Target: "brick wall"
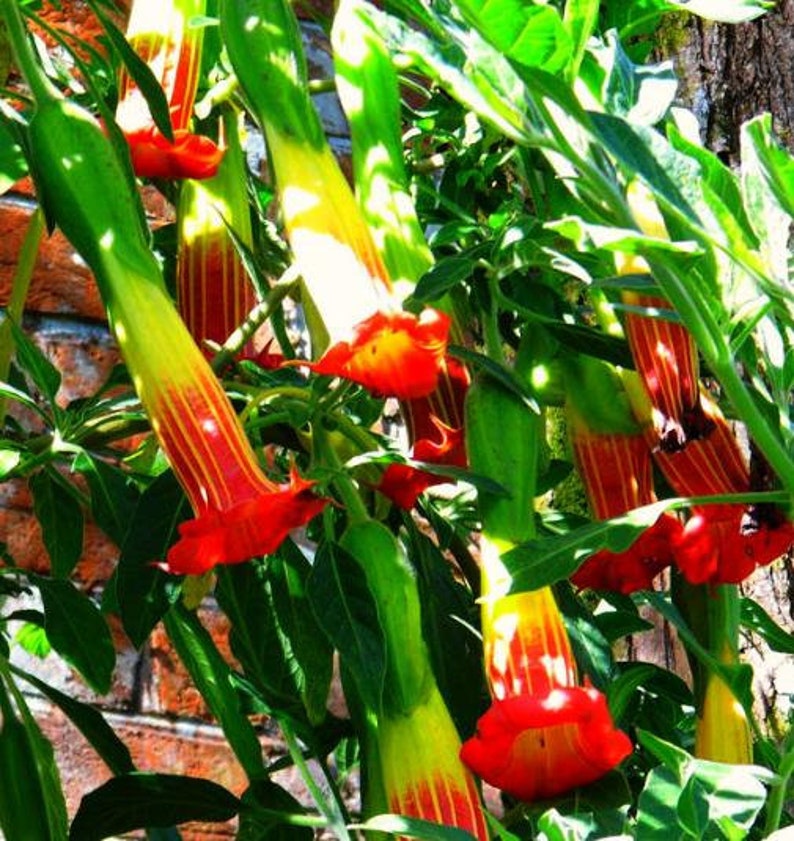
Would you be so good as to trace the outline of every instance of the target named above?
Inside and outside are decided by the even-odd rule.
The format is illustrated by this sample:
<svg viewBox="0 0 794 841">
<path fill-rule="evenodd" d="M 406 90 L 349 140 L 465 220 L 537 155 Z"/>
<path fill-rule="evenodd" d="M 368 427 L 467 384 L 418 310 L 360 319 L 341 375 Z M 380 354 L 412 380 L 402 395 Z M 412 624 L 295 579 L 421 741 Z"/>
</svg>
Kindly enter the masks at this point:
<svg viewBox="0 0 794 841">
<path fill-rule="evenodd" d="M 97 705 L 130 750 L 138 769 L 200 776 L 218 782 L 239 795 L 246 787 L 245 777 L 168 642 L 165 632 L 159 626 L 140 650 L 135 650 L 120 628 L 113 627 L 118 659 L 112 689 L 107 696 L 97 698 L 56 654 L 42 661 L 16 647 L 14 661 L 66 693 Z M 102 304 L 91 276 L 64 238 L 58 232 L 41 243 L 26 307 L 24 327 L 64 375 L 59 397 L 64 403 L 93 392 L 105 379 L 120 356 L 106 325 Z M 109 778 L 110 773 L 72 724 L 48 700 L 31 692 L 30 703 L 44 731 L 54 746 L 71 817 L 83 796 Z M 46 571 L 48 561 L 25 481 L 0 482 L 0 537 L 17 563 L 28 570 Z M 18 253 L 36 202 L 27 178 L 0 198 L 0 307 L 7 305 Z M 83 553 L 74 576 L 85 591 L 98 599 L 118 557 L 118 548 L 91 522 L 85 530 Z M 51 23 L 92 38 L 99 30 L 84 2 L 63 0 L 59 9 L 44 10 Z M 345 152 L 345 121 L 333 95 L 317 97 L 326 127 L 338 148 Z M 306 32 L 311 67 L 318 76 L 330 74 L 330 59 L 320 28 L 307 23 Z M 228 627 L 210 599 L 201 610 L 202 619 L 222 651 L 228 652 Z M 208 841 L 233 837 L 234 827 L 190 825 L 182 829 L 185 841 Z M 156 191 L 148 189 L 144 199 L 153 223 L 166 219 L 172 211 Z M 264 726 L 261 739 L 265 756 L 274 761 L 286 750 L 274 731 Z M 306 803 L 310 802 L 300 778 L 289 769 L 273 777 Z M 252 157 L 261 146 L 261 139 L 251 137 Z"/>
</svg>

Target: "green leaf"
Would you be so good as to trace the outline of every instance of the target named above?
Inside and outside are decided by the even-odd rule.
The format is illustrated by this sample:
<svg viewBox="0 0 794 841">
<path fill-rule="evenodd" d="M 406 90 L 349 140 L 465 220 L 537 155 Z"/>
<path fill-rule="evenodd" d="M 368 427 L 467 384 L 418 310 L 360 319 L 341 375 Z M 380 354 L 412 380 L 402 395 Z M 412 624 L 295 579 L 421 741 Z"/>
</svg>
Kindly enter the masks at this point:
<svg viewBox="0 0 794 841">
<path fill-rule="evenodd" d="M 386 644 L 379 620 L 376 605 L 360 566 L 354 558 L 337 544 L 324 542 L 318 550 L 307 584 L 307 594 L 318 623 L 339 653 L 342 661 L 357 681 L 357 687 L 365 705 L 371 709 L 379 709 L 385 679 L 386 667 Z"/>
<path fill-rule="evenodd" d="M 135 770 L 128 748 L 119 738 L 113 729 L 98 710 L 63 693 L 36 677 L 18 668 L 13 668 L 15 673 L 38 690 L 59 707 L 79 730 L 106 764 L 114 775 L 121 775 Z"/>
<path fill-rule="evenodd" d="M 0 832 L 7 841 L 61 841 L 66 838 L 67 814 L 52 745 L 46 740 L 26 705 L 23 696 L 12 686 L 15 704 L 22 720 L 16 714 L 3 681 L 0 677 L 0 779 L 2 783 L 2 795 L 0 799 Z"/>
<path fill-rule="evenodd" d="M 11 123 L 5 115 L 0 112 L 0 195 L 6 192 L 20 179 L 27 173 L 27 165 L 18 136 L 18 127 Z"/>
<path fill-rule="evenodd" d="M 47 400 L 50 407 L 56 414 L 60 411 L 54 399 L 61 385 L 61 375 L 56 368 L 22 329 L 12 322 L 11 326 L 18 363 L 30 377 L 33 382 Z"/>
<path fill-rule="evenodd" d="M 152 630 L 178 596 L 181 579 L 167 574 L 153 565 L 164 558 L 176 535 L 177 527 L 188 511 L 188 505 L 183 492 L 170 471 L 158 476 L 140 497 L 131 515 L 126 537 L 123 544 L 115 577 L 116 602 L 125 632 L 136 647 L 142 646 Z"/>
<path fill-rule="evenodd" d="M 503 365 L 499 364 L 485 355 L 461 346 L 449 345 L 448 350 L 449 354 L 467 363 L 473 370 L 481 372 L 497 382 L 509 392 L 518 396 L 527 407 L 535 413 L 539 413 L 540 408 L 533 390 L 524 381 Z"/>
<path fill-rule="evenodd" d="M 582 59 L 589 40 L 597 24 L 600 4 L 599 0 L 566 0 L 564 8 L 563 22 L 571 42 L 571 56 L 567 69 L 567 79 L 572 82 L 578 76 Z"/>
<path fill-rule="evenodd" d="M 360 824 L 354 824 L 349 828 L 377 832 L 385 832 L 393 835 L 419 839 L 426 841 L 472 841 L 472 834 L 460 828 L 447 826 L 416 818 L 410 818 L 392 814 L 379 814 Z"/>
<path fill-rule="evenodd" d="M 272 710 L 296 714 L 298 704 L 296 683 L 284 649 L 285 637 L 280 633 L 273 608 L 273 598 L 267 574 L 260 564 L 250 563 L 217 568 L 216 596 L 219 605 L 231 623 L 229 640 L 232 652 L 241 665 L 246 678 L 252 683 L 263 700 Z"/>
<path fill-rule="evenodd" d="M 80 673 L 91 688 L 102 695 L 109 691 L 115 662 L 115 652 L 110 631 L 104 616 L 90 598 L 81 592 L 69 581 L 45 578 L 37 575 L 30 578 L 38 588 L 42 599 L 45 617 L 45 629 L 52 648 Z"/>
<path fill-rule="evenodd" d="M 65 480 L 45 468 L 30 477 L 29 483 L 33 498 L 34 511 L 42 530 L 42 538 L 51 562 L 51 571 L 55 578 L 68 578 L 81 556 L 83 547 L 83 514 L 82 509 L 74 494 L 64 486 Z"/>
<path fill-rule="evenodd" d="M 124 34 L 103 11 L 102 5 L 94 0 L 89 4 L 101 23 L 113 47 L 117 51 L 126 70 L 145 100 L 155 124 L 159 130 L 171 143 L 174 139 L 168 100 L 159 82 L 146 62 L 140 57 L 127 40 Z"/>
<path fill-rule="evenodd" d="M 740 600 L 741 623 L 763 638 L 772 650 L 789 654 L 794 654 L 794 635 L 778 625 L 760 604 L 749 598 L 745 597 Z"/>
<path fill-rule="evenodd" d="M 441 259 L 420 278 L 411 296 L 418 301 L 425 302 L 438 300 L 445 294 L 471 276 L 474 270 L 472 260 L 467 257 L 454 256 Z"/>
<path fill-rule="evenodd" d="M 136 773 L 113 778 L 83 798 L 70 830 L 69 841 L 98 841 L 113 836 L 149 827 L 161 827 L 192 821 L 220 822 L 230 820 L 239 812 L 240 801 L 226 789 L 208 780 L 168 774 Z"/>
<path fill-rule="evenodd" d="M 678 777 L 670 768 L 662 766 L 652 770 L 647 776 L 639 798 L 636 826 L 636 837 L 649 841 L 679 841 L 686 837 L 678 824 L 676 808 L 681 789 Z"/>
<path fill-rule="evenodd" d="M 51 646 L 43 626 L 44 618 L 43 613 L 40 617 L 40 622 L 25 622 L 19 629 L 15 635 L 14 642 L 29 654 L 40 659 L 46 658 L 51 653 Z M 18 619 L 18 614 L 12 614 L 13 618 Z"/>
<path fill-rule="evenodd" d="M 94 457 L 85 451 L 80 451 L 73 463 L 73 470 L 80 473 L 86 478 L 91 494 L 91 512 L 94 519 L 101 529 L 119 546 L 123 546 L 130 518 L 140 495 L 129 474 L 100 459 Z"/>
<path fill-rule="evenodd" d="M 629 704 L 634 697 L 637 689 L 656 673 L 656 668 L 648 664 L 636 663 L 624 665 L 623 672 L 617 678 L 611 681 L 607 689 L 609 708 L 615 721 L 620 722 Z"/>
<path fill-rule="evenodd" d="M 243 710 L 240 697 L 232 683 L 232 670 L 218 650 L 212 638 L 195 613 L 186 609 L 181 602 L 177 602 L 165 615 L 163 619 L 169 638 L 205 702 L 223 730 L 225 737 L 250 780 L 263 776 L 265 772 L 261 746 L 251 723 Z M 168 823 L 178 823 L 174 820 Z"/>
<path fill-rule="evenodd" d="M 513 61 L 525 66 L 541 68 L 551 73 L 561 70 L 568 62 L 573 51 L 570 38 L 558 11 L 552 6 L 526 3 L 519 0 L 455 0 L 455 4 L 469 24 L 475 28 L 493 47 Z"/>
</svg>

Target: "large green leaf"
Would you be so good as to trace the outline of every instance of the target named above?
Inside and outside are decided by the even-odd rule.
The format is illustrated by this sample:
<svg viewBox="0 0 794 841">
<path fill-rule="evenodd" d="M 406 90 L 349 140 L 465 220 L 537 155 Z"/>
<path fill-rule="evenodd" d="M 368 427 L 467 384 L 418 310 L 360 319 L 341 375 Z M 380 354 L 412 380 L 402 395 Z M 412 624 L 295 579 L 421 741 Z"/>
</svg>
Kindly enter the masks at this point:
<svg viewBox="0 0 794 841">
<path fill-rule="evenodd" d="M 136 648 L 143 644 L 154 627 L 178 595 L 181 579 L 167 574 L 155 566 L 155 562 L 162 561 L 177 532 L 177 527 L 187 513 L 188 505 L 183 493 L 172 473 L 168 472 L 161 475 L 143 492 L 131 514 L 126 537 L 123 544 L 115 577 L 116 604 L 125 631 Z"/>
<path fill-rule="evenodd" d="M 52 746 L 44 737 L 19 692 L 14 691 L 14 701 L 20 717 L 16 713 L 3 682 L 0 677 L 0 832 L 7 841 L 65 841 L 67 826 L 66 808 Z"/>
<path fill-rule="evenodd" d="M 309 826 L 301 826 L 300 821 L 305 812 L 300 803 L 285 790 L 268 779 L 262 779 L 254 782 L 242 796 L 240 815 L 240 826 L 236 841 L 310 841 L 314 836 L 314 830 Z"/>
<path fill-rule="evenodd" d="M 135 770 L 128 748 L 119 738 L 113 729 L 98 710 L 63 693 L 31 674 L 14 667 L 13 672 L 36 688 L 63 711 L 91 745 L 115 775 L 125 774 Z"/>
<path fill-rule="evenodd" d="M 170 640 L 210 710 L 219 723 L 229 744 L 249 778 L 253 780 L 265 774 L 261 746 L 251 723 L 243 710 L 240 697 L 232 682 L 232 669 L 220 654 L 212 638 L 195 613 L 186 608 L 180 600 L 162 617 Z"/>
<path fill-rule="evenodd" d="M 27 165 L 17 135 L 17 127 L 7 122 L 5 115 L 0 112 L 0 195 L 6 192 L 20 179 L 27 173 Z M 0 71 L 2 60 L 0 56 Z"/>
<path fill-rule="evenodd" d="M 70 841 L 96 841 L 138 829 L 169 826 L 190 821 L 220 822 L 230 820 L 239 812 L 240 801 L 226 789 L 208 780 L 168 774 L 136 773 L 113 778 L 84 797 L 72 823 L 69 836 Z"/>
<path fill-rule="evenodd" d="M 89 597 L 81 592 L 70 581 L 51 579 L 41 576 L 32 576 L 32 580 L 39 589 L 43 604 L 47 637 L 53 648 L 81 674 L 90 687 L 100 694 L 105 694 L 109 691 L 115 662 L 115 652 L 108 624 L 99 609 Z"/>
<path fill-rule="evenodd" d="M 529 3 L 518 0 L 455 0 L 455 4 L 469 24 L 473 27 L 497 50 L 519 64 L 543 69 L 552 73 L 563 69 L 572 56 L 572 45 L 570 37 L 557 10 L 553 6 Z"/>
<path fill-rule="evenodd" d="M 349 672 L 354 675 L 359 693 L 368 708 L 379 709 L 386 672 L 386 644 L 374 600 L 358 562 L 347 552 L 336 544 L 325 542 L 320 547 L 315 558 L 313 570 L 308 580 L 307 594 L 318 623 L 336 649 Z"/>
<path fill-rule="evenodd" d="M 34 512 L 41 528 L 43 541 L 50 559 L 52 575 L 58 578 L 68 578 L 81 556 L 83 545 L 83 512 L 74 492 L 65 486 L 65 479 L 46 468 L 31 476 L 29 483 L 33 498 Z"/>
<path fill-rule="evenodd" d="M 73 469 L 83 475 L 87 480 L 91 494 L 91 512 L 95 521 L 104 532 L 119 546 L 123 546 L 131 515 L 134 510 L 140 494 L 129 475 L 120 469 L 82 450 L 73 462 Z"/>
<path fill-rule="evenodd" d="M 774 7 L 774 3 L 767 0 L 669 0 L 670 7 L 693 13 L 706 19 L 719 22 L 736 24 L 752 20 L 762 15 Z"/>
<path fill-rule="evenodd" d="M 763 638 L 769 647 L 774 651 L 790 654 L 794 654 L 794 635 L 777 624 L 761 605 L 749 598 L 745 597 L 740 600 L 741 620 L 742 624 Z"/>
<path fill-rule="evenodd" d="M 61 374 L 46 356 L 21 328 L 12 322 L 11 326 L 18 363 L 46 399 L 50 408 L 57 417 L 60 411 L 55 401 L 56 395 L 61 385 Z"/>
</svg>

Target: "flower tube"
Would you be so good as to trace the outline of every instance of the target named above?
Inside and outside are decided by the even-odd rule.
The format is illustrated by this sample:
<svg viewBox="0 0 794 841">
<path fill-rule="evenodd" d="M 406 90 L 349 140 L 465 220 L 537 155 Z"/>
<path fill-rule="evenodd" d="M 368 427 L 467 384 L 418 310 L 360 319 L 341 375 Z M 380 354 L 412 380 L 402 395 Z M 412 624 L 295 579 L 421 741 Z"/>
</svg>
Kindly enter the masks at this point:
<svg viewBox="0 0 794 841">
<path fill-rule="evenodd" d="M 127 28 L 127 39 L 161 84 L 170 108 L 173 140 L 164 136 L 155 125 L 143 94 L 127 73 L 122 73 L 116 119 L 129 144 L 133 168 L 138 176 L 154 178 L 208 178 L 215 174 L 224 152 L 208 137 L 190 133 L 189 127 L 197 90 L 201 59 L 203 27 L 191 25 L 191 19 L 206 15 L 206 0 L 170 0 L 156 4 L 146 0 L 133 1 Z"/>
<path fill-rule="evenodd" d="M 459 757 L 461 742 L 449 713 L 437 688 L 433 686 L 428 698 L 404 716 L 384 716 L 379 720 L 377 734 L 382 783 L 389 810 L 394 813 L 468 830 L 477 840 L 486 841 L 489 835 L 477 787 L 471 775 Z"/>
<path fill-rule="evenodd" d="M 177 299 L 180 313 L 194 339 L 200 344 L 208 340 L 220 345 L 242 324 L 256 302 L 256 295 L 234 243 L 230 229 L 243 244 L 250 247 L 252 243 L 252 231 L 246 192 L 245 163 L 238 136 L 237 113 L 228 113 L 224 119 L 225 154 L 216 175 L 206 180 L 186 179 L 181 187 L 177 215 L 178 230 Z"/>
<path fill-rule="evenodd" d="M 265 134 L 285 229 L 311 304 L 308 309 L 322 321 L 313 331 L 313 342 L 327 352 L 311 366 L 317 373 L 351 379 L 379 394 L 409 399 L 429 394 L 436 386 L 447 343 L 449 320 L 445 314 L 429 308 L 417 315 L 402 311 L 387 271 L 350 188 L 328 144 L 309 95 L 305 61 L 298 25 L 290 6 L 282 0 L 258 0 L 254 4 L 221 3 L 221 25 L 231 64 Z"/>
</svg>

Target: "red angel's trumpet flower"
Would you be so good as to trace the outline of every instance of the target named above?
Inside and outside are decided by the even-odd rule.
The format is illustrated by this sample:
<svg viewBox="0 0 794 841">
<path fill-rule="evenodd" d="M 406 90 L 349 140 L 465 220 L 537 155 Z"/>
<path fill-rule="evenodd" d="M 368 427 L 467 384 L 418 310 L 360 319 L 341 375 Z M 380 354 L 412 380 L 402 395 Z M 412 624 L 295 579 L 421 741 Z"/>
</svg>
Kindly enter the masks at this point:
<svg viewBox="0 0 794 841">
<path fill-rule="evenodd" d="M 419 495 L 433 485 L 449 481 L 444 477 L 403 464 L 393 464 L 388 466 L 377 489 L 389 498 L 397 505 L 406 510 L 413 508 Z M 450 428 L 437 419 L 433 418 L 437 440 L 423 438 L 415 443 L 413 449 L 413 459 L 435 464 L 465 467 L 465 456 L 462 430 Z"/>
<path fill-rule="evenodd" d="M 439 692 L 434 686 L 427 699 L 403 716 L 384 716 L 379 720 L 377 738 L 383 789 L 391 812 L 466 830 L 480 841 L 487 841 L 489 835 L 477 787 L 471 775 L 459 757 L 461 745 L 457 732 Z"/>
<path fill-rule="evenodd" d="M 116 119 L 129 144 L 132 163 L 137 176 L 153 178 L 209 178 L 215 174 L 223 156 L 222 150 L 209 138 L 190 133 L 189 127 L 196 95 L 201 59 L 203 27 L 191 25 L 191 19 L 206 15 L 206 0 L 178 0 L 157 4 L 142 0 L 137 0 L 132 6 L 127 28 L 127 39 L 160 83 L 170 107 L 170 114 L 174 137 L 172 141 L 165 137 L 154 124 L 147 103 L 140 90 L 126 73 L 122 74 Z"/>
<path fill-rule="evenodd" d="M 164 568 L 173 573 L 200 574 L 220 563 L 237 563 L 274 551 L 292 529 L 305 524 L 327 503 L 310 492 L 313 483 L 299 478 L 294 470 L 287 485 L 276 484 L 264 475 L 240 424 L 219 383 L 196 346 L 163 289 L 127 277 L 122 296 L 114 300 L 109 312 L 126 362 L 157 437 L 197 516 L 179 526 L 181 540 L 170 549 Z M 153 336 L 160 337 L 157 345 L 151 342 Z"/>
<path fill-rule="evenodd" d="M 653 489 L 651 454 L 642 434 L 598 434 L 588 430 L 580 423 L 572 422 L 569 427 L 573 455 L 593 516 L 600 520 L 606 520 L 655 501 Z M 673 561 L 672 542 L 680 533 L 681 523 L 672 515 L 665 513 L 626 550 L 622 552 L 602 550 L 589 557 L 571 579 L 577 586 L 628 593 L 652 587 L 654 578 Z"/>
<path fill-rule="evenodd" d="M 752 573 L 756 567 L 767 565 L 790 549 L 794 541 L 794 524 L 789 521 L 773 506 L 714 505 L 697 506 L 680 534 L 673 539 L 675 562 L 690 583 L 739 583 Z M 704 394 L 701 399 L 705 416 L 710 423 L 710 431 L 702 438 L 689 442 L 683 451 L 672 453 L 657 452 L 653 456 L 669 484 L 681 496 L 702 496 L 745 493 L 751 490 L 750 474 L 738 442 L 728 423 L 714 401 Z"/>
<path fill-rule="evenodd" d="M 528 801 L 555 796 L 600 778 L 632 752 L 632 744 L 626 735 L 615 728 L 603 694 L 590 686 L 578 686 L 576 668 L 566 630 L 550 588 L 499 598 L 492 603 L 483 602 L 483 632 L 487 676 L 495 699 L 479 721 L 476 735 L 465 742 L 460 754 L 463 762 L 484 780 L 519 799 Z"/>
<path fill-rule="evenodd" d="M 180 312 L 194 338 L 200 344 L 208 340 L 220 345 L 242 324 L 256 302 L 256 296 L 230 231 L 246 246 L 251 247 L 252 234 L 246 188 L 244 155 L 239 141 L 236 114 L 228 114 L 224 122 L 225 152 L 223 160 L 215 176 L 204 181 L 189 179 L 181 186 L 177 218 L 178 223 L 177 298 Z"/>
</svg>

